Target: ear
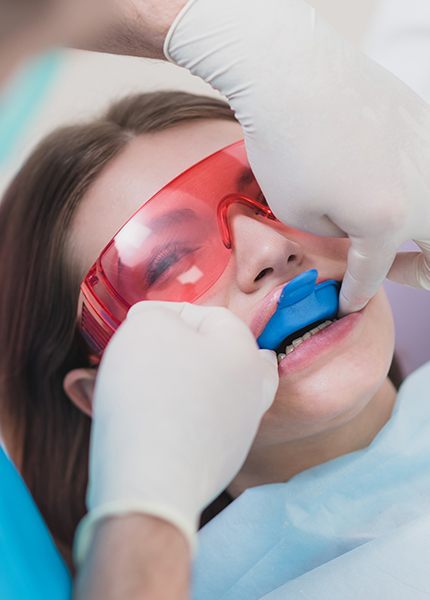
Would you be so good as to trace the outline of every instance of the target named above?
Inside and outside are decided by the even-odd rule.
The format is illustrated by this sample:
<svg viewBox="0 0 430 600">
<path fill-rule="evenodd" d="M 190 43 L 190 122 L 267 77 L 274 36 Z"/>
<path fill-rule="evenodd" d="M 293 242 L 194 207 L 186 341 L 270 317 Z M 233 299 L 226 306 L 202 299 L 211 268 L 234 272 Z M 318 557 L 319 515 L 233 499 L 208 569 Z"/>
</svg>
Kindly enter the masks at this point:
<svg viewBox="0 0 430 600">
<path fill-rule="evenodd" d="M 89 417 L 92 417 L 92 402 L 97 371 L 98 370 L 89 368 L 87 369 L 82 368 L 70 371 L 65 377 L 63 383 L 63 387 L 65 392 L 74 405 Z"/>
</svg>

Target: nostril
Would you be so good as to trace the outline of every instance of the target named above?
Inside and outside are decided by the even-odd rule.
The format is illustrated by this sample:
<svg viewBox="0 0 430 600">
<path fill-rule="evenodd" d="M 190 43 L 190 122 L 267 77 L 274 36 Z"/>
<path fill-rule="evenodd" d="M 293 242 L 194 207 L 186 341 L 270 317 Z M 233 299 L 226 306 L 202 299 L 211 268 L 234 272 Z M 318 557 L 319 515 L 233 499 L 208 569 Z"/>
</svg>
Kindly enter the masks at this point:
<svg viewBox="0 0 430 600">
<path fill-rule="evenodd" d="M 265 268 L 260 272 L 254 280 L 254 282 L 256 282 L 263 278 L 264 276 L 268 274 L 273 273 L 273 268 Z"/>
<path fill-rule="evenodd" d="M 289 263 L 294 261 L 297 260 L 297 256 L 293 254 L 289 256 L 287 262 Z"/>
</svg>

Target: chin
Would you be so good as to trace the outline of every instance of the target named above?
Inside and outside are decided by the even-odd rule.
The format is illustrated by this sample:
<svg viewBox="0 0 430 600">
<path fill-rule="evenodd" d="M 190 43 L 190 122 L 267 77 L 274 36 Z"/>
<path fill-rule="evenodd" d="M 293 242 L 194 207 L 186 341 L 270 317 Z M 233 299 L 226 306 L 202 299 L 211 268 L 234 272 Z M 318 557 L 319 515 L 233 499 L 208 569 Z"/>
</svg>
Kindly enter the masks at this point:
<svg viewBox="0 0 430 600">
<path fill-rule="evenodd" d="M 273 404 L 262 420 L 255 442 L 258 446 L 285 442 L 305 438 L 338 427 L 356 416 L 368 404 L 385 382 L 394 351 L 394 329 L 391 311 L 385 295 L 381 290 L 364 310 L 359 323 L 349 337 L 325 357 L 300 370 L 281 376 L 278 391 Z"/>
</svg>

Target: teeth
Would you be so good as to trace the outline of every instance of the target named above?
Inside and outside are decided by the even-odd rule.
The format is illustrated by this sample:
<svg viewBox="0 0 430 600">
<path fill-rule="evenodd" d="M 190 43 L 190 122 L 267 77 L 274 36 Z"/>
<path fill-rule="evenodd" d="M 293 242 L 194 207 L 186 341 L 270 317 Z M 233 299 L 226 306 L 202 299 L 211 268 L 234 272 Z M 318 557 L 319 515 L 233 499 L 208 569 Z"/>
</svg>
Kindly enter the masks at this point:
<svg viewBox="0 0 430 600">
<path fill-rule="evenodd" d="M 285 353 L 280 353 L 277 358 L 279 363 L 289 354 L 306 340 L 310 338 L 317 333 L 326 328 L 334 322 L 339 319 L 334 319 L 332 320 L 327 320 L 318 326 L 306 333 L 302 336 L 292 341 L 292 343 L 285 348 Z"/>
</svg>

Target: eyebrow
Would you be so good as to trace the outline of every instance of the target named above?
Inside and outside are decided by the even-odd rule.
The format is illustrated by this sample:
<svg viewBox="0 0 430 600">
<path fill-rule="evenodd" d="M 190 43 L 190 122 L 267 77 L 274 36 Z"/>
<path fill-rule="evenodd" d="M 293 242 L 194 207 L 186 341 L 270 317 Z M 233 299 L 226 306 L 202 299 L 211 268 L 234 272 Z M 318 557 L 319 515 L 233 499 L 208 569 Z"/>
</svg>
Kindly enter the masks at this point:
<svg viewBox="0 0 430 600">
<path fill-rule="evenodd" d="M 192 209 L 186 208 L 181 209 L 177 209 L 154 218 L 147 224 L 153 231 L 159 231 L 168 226 L 182 222 L 188 222 L 191 220 L 197 220 L 197 215 Z M 235 180 L 235 184 L 240 192 L 256 181 L 255 177 L 250 167 L 244 167 L 237 178 Z M 118 274 L 118 278 L 120 279 L 123 273 L 125 265 L 121 260 L 120 256 L 118 256 L 117 264 Z"/>
<path fill-rule="evenodd" d="M 172 210 L 171 212 L 165 213 L 160 216 L 156 217 L 149 221 L 147 225 L 151 230 L 156 231 L 161 231 L 164 227 L 183 222 L 187 222 L 191 220 L 198 220 L 196 214 L 193 210 L 188 208 Z"/>
<path fill-rule="evenodd" d="M 255 177 L 250 167 L 244 167 L 237 179 L 236 179 L 235 183 L 238 187 L 239 191 L 244 191 L 248 186 L 256 181 Z"/>
<path fill-rule="evenodd" d="M 165 213 L 160 216 L 156 217 L 147 223 L 148 227 L 156 231 L 160 230 L 164 227 L 174 224 L 197 219 L 195 211 L 189 208 L 184 208 L 171 211 L 172 212 Z M 234 182 L 239 191 L 244 191 L 251 184 L 256 182 L 255 177 L 250 167 L 244 167 Z"/>
</svg>

